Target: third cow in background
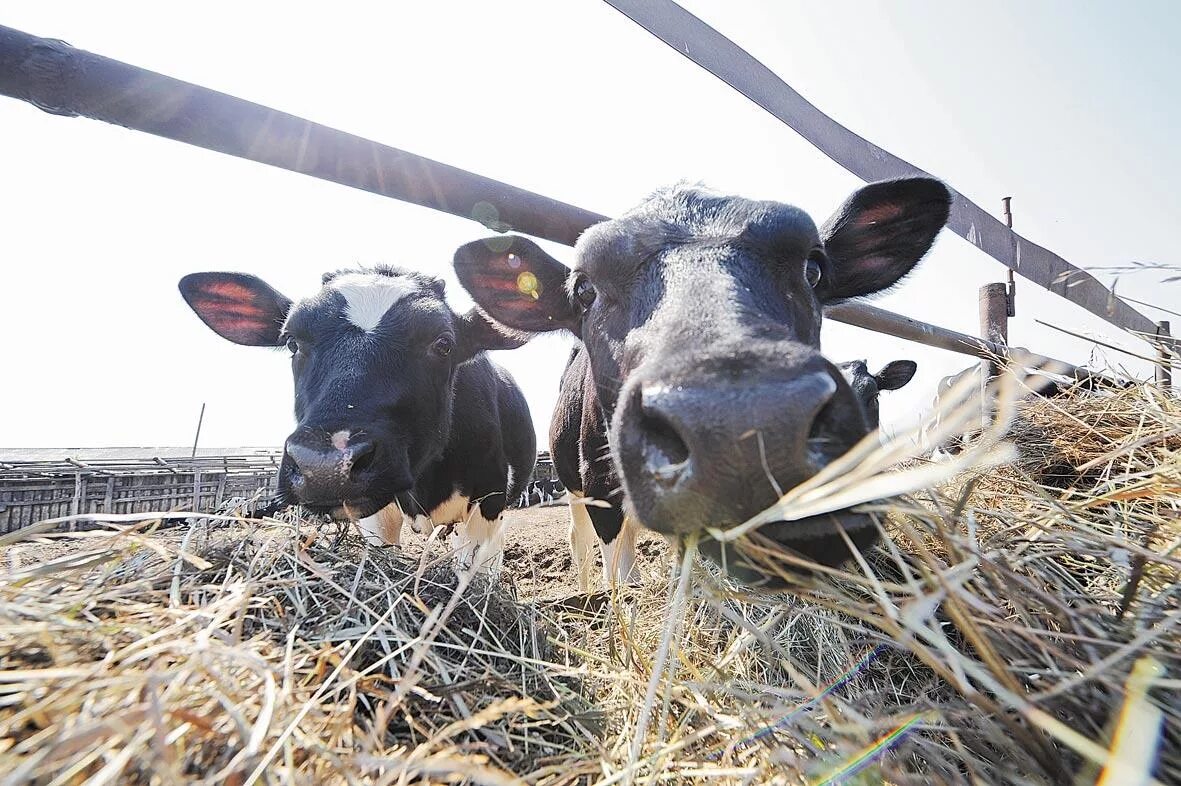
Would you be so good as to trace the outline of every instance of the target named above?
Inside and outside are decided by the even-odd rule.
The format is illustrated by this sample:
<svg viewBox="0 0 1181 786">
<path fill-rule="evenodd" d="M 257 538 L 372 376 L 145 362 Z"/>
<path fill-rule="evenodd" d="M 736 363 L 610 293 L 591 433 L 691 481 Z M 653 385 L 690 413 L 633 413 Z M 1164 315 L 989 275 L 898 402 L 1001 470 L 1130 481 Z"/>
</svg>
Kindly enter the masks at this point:
<svg viewBox="0 0 1181 786">
<path fill-rule="evenodd" d="M 871 429 L 880 426 L 880 410 L 879 401 L 881 392 L 898 390 L 910 382 L 917 370 L 917 363 L 910 360 L 898 360 L 888 363 L 876 374 L 870 374 L 865 360 L 856 360 L 838 364 L 838 368 L 849 383 L 865 411 Z"/>
</svg>

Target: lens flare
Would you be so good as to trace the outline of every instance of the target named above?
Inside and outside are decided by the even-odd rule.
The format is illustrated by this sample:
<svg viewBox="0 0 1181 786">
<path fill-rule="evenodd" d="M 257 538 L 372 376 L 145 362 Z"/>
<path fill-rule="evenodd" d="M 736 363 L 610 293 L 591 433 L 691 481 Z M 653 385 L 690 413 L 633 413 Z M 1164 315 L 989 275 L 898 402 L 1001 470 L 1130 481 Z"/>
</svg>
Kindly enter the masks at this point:
<svg viewBox="0 0 1181 786">
<path fill-rule="evenodd" d="M 517 285 L 519 292 L 535 299 L 539 299 L 541 288 L 540 283 L 535 275 L 529 271 L 524 271 L 517 276 Z"/>
<path fill-rule="evenodd" d="M 816 705 L 820 700 L 847 682 L 855 675 L 886 650 L 885 645 L 879 644 L 822 690 L 813 698 L 803 703 L 780 720 L 733 744 L 733 748 L 742 748 L 787 726 L 790 721 L 801 713 Z M 722 751 L 716 751 L 707 757 L 715 760 L 722 755 Z"/>
</svg>

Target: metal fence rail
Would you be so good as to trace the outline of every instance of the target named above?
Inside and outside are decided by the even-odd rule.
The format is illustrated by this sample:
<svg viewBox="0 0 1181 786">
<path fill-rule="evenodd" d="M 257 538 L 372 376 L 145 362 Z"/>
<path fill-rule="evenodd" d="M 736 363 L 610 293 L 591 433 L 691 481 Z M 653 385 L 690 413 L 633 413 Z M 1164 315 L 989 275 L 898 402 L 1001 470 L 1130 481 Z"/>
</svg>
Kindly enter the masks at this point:
<svg viewBox="0 0 1181 786">
<path fill-rule="evenodd" d="M 582 232 L 605 216 L 228 95 L 84 51 L 54 39 L 45 39 L 0 26 L 0 94 L 24 100 L 54 114 L 90 117 L 469 218 L 497 231 L 513 230 L 571 246 Z M 834 319 L 864 328 L 901 335 L 887 325 L 908 326 L 908 339 L 981 357 L 993 356 L 995 347 L 965 343 L 959 333 L 860 304 L 846 304 L 829 313 Z M 1088 275 L 1064 262 L 1067 272 Z M 1156 327 L 1144 318 L 1150 335 Z M 1104 298 L 1115 298 L 1106 288 Z"/>
<path fill-rule="evenodd" d="M 495 231 L 516 231 L 568 245 L 605 216 L 254 103 L 84 51 L 57 40 L 40 38 L 0 25 L 0 94 L 24 100 L 54 114 L 90 117 L 469 218 Z M 844 167 L 867 179 L 922 171 L 875 146 L 825 116 L 751 56 L 670 0 L 608 0 L 617 8 L 780 118 Z M 971 202 L 957 194 L 950 227 L 1013 270 L 1115 324 L 1175 349 L 1181 345 L 1083 271 L 1019 236 Z M 1005 347 L 865 305 L 850 303 L 826 312 L 838 321 L 983 358 L 1006 354 Z M 1062 363 L 1076 377 L 1090 373 Z"/>
<path fill-rule="evenodd" d="M 78 49 L 56 39 L 40 38 L 0 25 L 0 94 L 26 101 L 51 114 L 88 117 L 379 194 L 475 220 L 496 231 L 514 230 L 571 245 L 585 228 L 606 217 L 528 191 L 251 102 Z"/>
<path fill-rule="evenodd" d="M 672 0 L 606 0 L 609 4 L 682 55 L 726 83 L 805 138 L 811 144 L 842 167 L 867 182 L 928 172 L 871 143 L 826 115 L 754 57 Z M 963 195 L 955 192 L 948 228 L 1023 277 L 1123 329 L 1154 334 L 1156 324 L 1114 295 L 1104 284 L 1056 254 L 1022 237 Z"/>
</svg>

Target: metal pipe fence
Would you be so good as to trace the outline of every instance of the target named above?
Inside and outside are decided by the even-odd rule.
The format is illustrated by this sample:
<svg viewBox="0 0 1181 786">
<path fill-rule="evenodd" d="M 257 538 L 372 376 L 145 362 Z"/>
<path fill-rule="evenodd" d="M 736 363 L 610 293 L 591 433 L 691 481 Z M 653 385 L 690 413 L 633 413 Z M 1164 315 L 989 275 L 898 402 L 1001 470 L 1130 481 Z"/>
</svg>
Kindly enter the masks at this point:
<svg viewBox="0 0 1181 786">
<path fill-rule="evenodd" d="M 587 210 L 248 101 L 75 48 L 59 40 L 40 38 L 0 25 L 0 92 L 55 114 L 93 118 L 469 218 L 495 231 L 516 231 L 570 246 L 587 227 L 608 218 Z M 742 49 L 670 0 L 607 0 L 612 5 L 783 121 L 844 167 L 866 179 L 921 173 L 920 169 L 876 147 L 824 115 Z M 1154 324 L 1080 268 L 1018 235 L 957 193 L 950 228 L 1017 273 L 1138 336 L 1155 341 L 1163 356 L 1181 347 L 1168 333 L 1167 323 Z M 931 346 L 987 359 L 1009 357 L 1008 347 L 856 302 L 825 310 L 832 319 Z M 1083 379 L 1094 374 L 1064 362 L 1067 372 Z"/>
</svg>

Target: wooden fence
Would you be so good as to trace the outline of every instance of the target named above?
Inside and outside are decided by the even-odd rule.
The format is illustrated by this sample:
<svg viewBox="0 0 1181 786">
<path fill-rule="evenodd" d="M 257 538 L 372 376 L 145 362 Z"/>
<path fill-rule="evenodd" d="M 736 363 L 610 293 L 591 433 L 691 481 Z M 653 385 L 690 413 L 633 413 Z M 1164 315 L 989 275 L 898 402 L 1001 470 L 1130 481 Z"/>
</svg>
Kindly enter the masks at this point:
<svg viewBox="0 0 1181 786">
<path fill-rule="evenodd" d="M 0 463 L 0 533 L 9 532 L 46 519 L 81 514 L 139 513 L 158 511 L 217 511 L 229 500 L 274 494 L 280 455 L 277 451 L 263 455 L 81 462 L 71 460 Z"/>
<path fill-rule="evenodd" d="M 0 534 L 17 530 L 43 520 L 81 514 L 139 513 L 176 511 L 217 512 L 234 499 L 265 500 L 277 491 L 277 471 L 282 455 L 275 451 L 263 454 L 188 458 L 79 461 L 32 461 L 0 463 Z M 548 451 L 541 451 L 529 483 L 556 480 L 556 474 Z"/>
</svg>

